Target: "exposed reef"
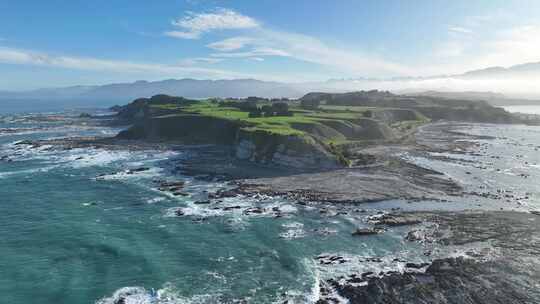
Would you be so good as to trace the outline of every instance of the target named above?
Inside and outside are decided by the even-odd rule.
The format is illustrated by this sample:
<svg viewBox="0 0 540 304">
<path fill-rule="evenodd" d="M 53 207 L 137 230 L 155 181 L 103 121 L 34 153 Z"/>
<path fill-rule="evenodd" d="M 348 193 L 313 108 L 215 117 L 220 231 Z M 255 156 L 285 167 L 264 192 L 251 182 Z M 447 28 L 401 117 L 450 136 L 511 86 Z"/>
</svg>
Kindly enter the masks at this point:
<svg viewBox="0 0 540 304">
<path fill-rule="evenodd" d="M 428 263 L 415 263 L 404 261 L 396 261 L 404 266 L 401 270 L 382 272 L 351 273 L 347 276 L 332 278 L 321 283 L 321 298 L 318 303 L 337 303 L 339 299 L 345 299 L 352 303 L 433 303 L 464 304 L 521 303 L 538 303 L 540 296 L 538 289 L 540 274 L 537 270 L 540 265 L 537 256 L 540 252 L 540 217 L 532 214 L 513 212 L 418 212 L 391 215 L 392 219 L 403 223 L 412 218 L 416 219 L 405 238 L 406 242 L 419 242 L 424 244 L 427 255 L 433 255 L 433 260 Z M 377 261 L 376 257 L 369 262 Z"/>
<path fill-rule="evenodd" d="M 391 164 L 382 164 L 361 168 L 351 168 L 315 173 L 306 173 L 275 177 L 242 180 L 237 191 L 243 195 L 256 193 L 273 194 L 279 194 L 299 200 L 310 201 L 320 201 L 348 203 L 368 202 L 381 201 L 391 199 L 417 200 L 418 199 L 441 200 L 447 195 L 458 195 L 462 194 L 461 186 L 438 172 L 426 169 L 404 162 L 395 162 Z"/>
</svg>

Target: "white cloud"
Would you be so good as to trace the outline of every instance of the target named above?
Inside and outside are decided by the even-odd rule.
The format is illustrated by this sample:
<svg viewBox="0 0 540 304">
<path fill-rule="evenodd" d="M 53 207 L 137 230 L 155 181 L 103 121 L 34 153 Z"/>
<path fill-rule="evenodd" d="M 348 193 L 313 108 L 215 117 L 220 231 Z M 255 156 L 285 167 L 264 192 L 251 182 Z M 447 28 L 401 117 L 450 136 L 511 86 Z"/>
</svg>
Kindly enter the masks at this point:
<svg viewBox="0 0 540 304">
<path fill-rule="evenodd" d="M 470 29 L 462 27 L 454 26 L 455 27 L 450 27 L 449 30 L 451 32 L 465 34 L 470 34 L 474 32 Z"/>
<path fill-rule="evenodd" d="M 287 57 L 291 56 L 287 52 L 282 50 L 265 47 L 257 47 L 249 51 L 243 52 L 239 52 L 217 53 L 211 54 L 212 57 L 219 58 L 248 58 L 253 57 L 270 56 Z"/>
<path fill-rule="evenodd" d="M 252 78 L 271 81 L 299 81 L 300 79 L 311 80 L 320 79 L 310 75 L 282 74 L 248 72 L 248 73 L 202 67 L 196 65 L 202 62 L 210 64 L 220 62 L 222 58 L 206 58 L 206 57 L 186 59 L 174 64 L 169 64 L 112 60 L 85 57 L 69 56 L 57 56 L 40 52 L 4 47 L 0 47 L 0 64 L 14 64 L 58 68 L 62 68 L 87 71 L 101 71 L 109 73 L 131 74 L 135 76 L 139 79 L 158 78 L 184 78 L 215 79 L 239 79 Z"/>
<path fill-rule="evenodd" d="M 373 53 L 331 45 L 315 37 L 289 32 L 268 29 L 255 19 L 227 9 L 220 9 L 211 13 L 191 13 L 173 23 L 179 29 L 164 33 L 170 36 L 186 39 L 195 39 L 210 31 L 228 29 L 249 29 L 240 35 L 208 44 L 208 48 L 214 50 L 206 57 L 188 58 L 173 64 L 138 62 L 69 56 L 59 56 L 4 47 L 0 47 L 0 62 L 6 63 L 57 67 L 86 70 L 95 70 L 128 73 L 139 73 L 144 76 L 148 73 L 170 77 L 227 78 L 244 77 L 271 78 L 280 80 L 291 79 L 292 74 L 288 71 L 280 75 L 258 75 L 254 72 L 247 74 L 208 68 L 208 64 L 214 64 L 230 58 L 243 58 L 256 61 L 262 61 L 269 57 L 284 57 L 327 67 L 327 73 L 311 74 L 306 72 L 303 78 L 295 76 L 294 80 L 299 81 L 311 77 L 323 78 L 330 74 L 348 77 L 364 76 L 372 77 L 411 76 L 425 76 L 445 74 L 458 74 L 466 71 L 493 66 L 508 66 L 528 62 L 540 62 L 540 24 L 535 24 L 499 30 L 492 26 L 497 20 L 477 17 L 475 23 L 463 23 L 463 27 L 453 26 L 447 29 L 447 40 L 423 53 L 419 53 L 414 63 L 393 61 Z"/>
<path fill-rule="evenodd" d="M 243 52 L 227 53 L 226 52 L 211 54 L 212 57 L 231 58 L 273 56 L 288 57 L 329 67 L 335 70 L 360 75 L 386 76 L 403 75 L 408 75 L 415 71 L 411 68 L 385 60 L 377 56 L 357 51 L 352 51 L 330 46 L 318 39 L 310 36 L 294 33 L 275 31 L 260 28 L 255 31 L 253 37 L 247 42 L 244 40 L 242 47 L 250 46 L 251 50 Z M 216 42 L 210 45 L 227 45 L 229 40 L 242 38 L 246 40 L 246 37 L 236 37 L 225 40 Z"/>
<path fill-rule="evenodd" d="M 165 34 L 164 35 L 175 38 L 188 39 L 198 39 L 200 35 L 201 34 L 197 32 L 193 32 L 173 31 L 167 31 L 163 33 Z"/>
<path fill-rule="evenodd" d="M 235 37 L 227 39 L 208 44 L 207 47 L 208 47 L 215 50 L 222 51 L 231 51 L 240 49 L 253 42 L 254 39 L 249 37 Z"/>
<path fill-rule="evenodd" d="M 199 57 L 195 58 L 187 58 L 180 61 L 179 64 L 183 66 L 192 66 L 200 63 L 209 64 L 215 64 L 223 61 L 223 59 L 219 58 Z"/>
<path fill-rule="evenodd" d="M 357 75 L 384 76 L 398 76 L 416 74 L 416 69 L 387 60 L 377 55 L 355 50 L 348 50 L 331 46 L 314 37 L 294 33 L 270 30 L 263 27 L 260 22 L 248 16 L 242 15 L 232 10 L 226 9 L 220 9 L 211 13 L 196 13 L 190 12 L 184 17 L 172 23 L 180 29 L 164 33 L 169 36 L 186 39 L 197 39 L 204 33 L 216 30 L 231 29 L 249 29 L 248 35 L 233 37 L 208 44 L 207 47 L 219 52 L 209 55 L 215 58 L 246 58 L 272 56 L 286 57 L 330 67 L 334 71 Z"/>
<path fill-rule="evenodd" d="M 540 62 L 540 25 L 527 25 L 525 26 L 516 26 L 511 28 L 495 30 L 489 28 L 486 35 L 479 35 L 472 37 L 468 35 L 462 36 L 458 36 L 450 35 L 447 40 L 435 46 L 431 60 L 428 58 L 425 62 L 430 64 L 422 69 L 422 75 L 437 74 L 446 74 L 461 73 L 472 70 L 496 66 L 510 66 L 530 62 Z"/>
<path fill-rule="evenodd" d="M 358 50 L 354 51 L 330 46 L 316 38 L 300 34 L 271 31 L 265 31 L 268 38 L 278 45 L 283 45 L 282 49 L 288 53 L 293 57 L 305 61 L 320 64 L 340 70 L 350 72 L 361 75 L 371 75 L 375 76 L 388 75 L 409 75 L 415 71 L 403 65 L 391 62 L 373 54 L 369 54 Z"/>
<path fill-rule="evenodd" d="M 10 48 L 4 47 L 0 47 L 0 63 L 29 65 L 95 71 L 101 71 L 127 73 L 150 73 L 170 77 L 201 77 L 212 78 L 235 77 L 245 77 L 245 74 L 238 73 L 216 69 L 187 66 L 184 64 L 171 65 L 155 63 L 150 63 L 115 60 L 108 60 L 84 57 L 64 56 L 56 56 L 38 52 Z M 199 62 L 204 61 L 211 63 L 219 61 L 219 59 L 213 58 L 196 58 L 193 60 Z"/>
<path fill-rule="evenodd" d="M 521 26 L 501 31 L 496 35 L 495 39 L 484 42 L 484 46 L 486 53 L 476 59 L 479 64 L 488 66 L 499 65 L 508 66 L 528 62 L 536 62 L 540 61 L 540 25 L 528 25 L 526 26 Z"/>
<path fill-rule="evenodd" d="M 186 16 L 172 23 L 180 30 L 167 32 L 166 35 L 186 39 L 197 39 L 204 33 L 216 30 L 229 29 L 251 29 L 248 35 L 233 37 L 208 44 L 207 47 L 219 52 L 209 55 L 214 58 L 256 58 L 261 59 L 268 56 L 286 57 L 329 67 L 333 70 L 358 75 L 383 76 L 408 75 L 416 71 L 412 68 L 386 60 L 373 54 L 333 47 L 316 38 L 305 35 L 287 32 L 270 30 L 263 27 L 260 22 L 252 18 L 228 9 L 220 9 L 212 13 L 196 13 L 190 12 Z"/>
<path fill-rule="evenodd" d="M 534 26 L 517 27 L 507 30 L 497 30 L 500 26 L 498 21 L 508 17 L 504 15 L 473 16 L 465 19 L 463 26 L 449 26 L 448 31 L 448 39 L 436 45 L 431 51 L 427 50 L 425 54 L 413 62 L 394 61 L 376 54 L 359 50 L 352 50 L 327 44 L 319 39 L 306 35 L 289 32 L 272 30 L 260 25 L 252 30 L 248 35 L 230 38 L 212 43 L 206 46 L 220 52 L 209 55 L 216 58 L 246 58 L 272 56 L 286 57 L 325 66 L 336 72 L 351 75 L 374 77 L 401 76 L 424 76 L 446 74 L 456 74 L 475 69 L 503 65 L 512 65 L 528 62 L 540 61 L 540 26 Z"/>
<path fill-rule="evenodd" d="M 172 25 L 180 29 L 178 30 L 165 32 L 165 35 L 178 38 L 189 39 L 197 39 L 204 33 L 216 30 L 246 29 L 259 27 L 259 23 L 254 19 L 229 9 L 224 9 L 222 8 L 210 13 L 198 13 L 188 12 L 186 16 L 172 22 Z"/>
<path fill-rule="evenodd" d="M 457 57 L 463 55 L 463 54 L 465 50 L 465 46 L 463 42 L 461 41 L 454 40 L 450 40 L 441 44 L 436 48 L 434 52 L 436 56 L 445 58 L 450 57 Z"/>
</svg>

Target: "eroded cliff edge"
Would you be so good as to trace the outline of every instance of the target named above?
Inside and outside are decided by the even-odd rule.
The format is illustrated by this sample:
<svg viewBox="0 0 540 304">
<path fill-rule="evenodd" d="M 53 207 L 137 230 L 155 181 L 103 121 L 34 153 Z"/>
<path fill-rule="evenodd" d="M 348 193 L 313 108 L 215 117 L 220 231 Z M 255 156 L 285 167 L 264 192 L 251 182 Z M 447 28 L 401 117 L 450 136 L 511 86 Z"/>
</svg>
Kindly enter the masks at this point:
<svg viewBox="0 0 540 304">
<path fill-rule="evenodd" d="M 407 141 L 418 127 L 430 121 L 447 120 L 477 122 L 506 123 L 519 122 L 511 114 L 480 101 L 447 100 L 428 97 L 405 97 L 385 92 L 369 91 L 340 94 L 311 93 L 298 100 L 270 100 L 262 98 L 192 100 L 164 95 L 157 95 L 150 98 L 140 98 L 125 106 L 115 108 L 118 113 L 117 117 L 133 126 L 117 135 L 122 139 L 142 139 L 150 141 L 175 141 L 187 144 L 217 144 L 229 146 L 237 159 L 250 161 L 260 164 L 293 168 L 318 169 L 348 167 L 364 159 L 350 156 L 363 147 Z"/>
<path fill-rule="evenodd" d="M 252 103 L 244 101 L 234 103 L 225 101 L 195 101 L 182 98 L 159 95 L 148 99 L 139 99 L 125 106 L 116 108 L 119 118 L 133 125 L 130 128 L 120 133 L 117 138 L 126 139 L 141 139 L 153 141 L 176 141 L 188 144 L 218 144 L 232 147 L 233 153 L 238 159 L 252 161 L 260 164 L 299 168 L 329 168 L 346 167 L 352 164 L 347 154 L 350 147 L 369 144 L 375 142 L 389 142 L 403 139 L 413 131 L 415 127 L 429 121 L 426 117 L 411 109 L 377 108 L 359 108 L 351 109 L 319 108 L 307 109 L 293 103 Z M 276 112 L 254 114 L 266 108 L 266 112 L 276 107 Z"/>
</svg>

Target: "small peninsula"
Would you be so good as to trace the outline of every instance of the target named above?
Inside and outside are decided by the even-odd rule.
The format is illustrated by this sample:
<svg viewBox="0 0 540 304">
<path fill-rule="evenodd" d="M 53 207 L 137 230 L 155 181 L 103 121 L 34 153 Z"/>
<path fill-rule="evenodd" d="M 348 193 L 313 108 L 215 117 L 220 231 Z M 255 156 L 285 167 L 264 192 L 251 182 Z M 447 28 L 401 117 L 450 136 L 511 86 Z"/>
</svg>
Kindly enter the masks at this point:
<svg viewBox="0 0 540 304">
<path fill-rule="evenodd" d="M 222 99 L 195 100 L 164 95 L 156 95 L 150 98 L 140 98 L 127 105 L 114 107 L 118 118 L 133 126 L 117 135 L 121 139 L 141 139 L 155 141 L 179 141 L 186 144 L 221 144 L 233 147 L 236 158 L 262 164 L 296 168 L 313 169 L 347 167 L 367 162 L 361 155 L 355 155 L 355 151 L 363 147 L 407 141 L 417 128 L 431 121 L 443 120 L 494 123 L 508 123 L 519 122 L 517 118 L 501 109 L 480 101 L 456 100 L 425 96 L 402 96 L 383 91 L 374 90 L 340 94 L 320 93 L 310 93 L 297 100 L 285 99 L 270 99 L 257 97 Z"/>
</svg>

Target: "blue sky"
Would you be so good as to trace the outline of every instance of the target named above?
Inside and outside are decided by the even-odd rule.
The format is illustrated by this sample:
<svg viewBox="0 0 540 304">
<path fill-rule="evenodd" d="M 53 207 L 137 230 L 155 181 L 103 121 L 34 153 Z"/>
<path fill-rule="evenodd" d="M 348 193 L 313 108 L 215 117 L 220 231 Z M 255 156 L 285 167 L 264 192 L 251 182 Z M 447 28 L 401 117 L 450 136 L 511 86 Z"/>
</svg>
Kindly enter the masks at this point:
<svg viewBox="0 0 540 304">
<path fill-rule="evenodd" d="M 357 1 L 351 0 L 329 1 L 306 0 L 298 1 L 244 0 L 240 1 L 168 0 L 152 1 L 118 0 L 68 1 L 52 0 L 46 1 L 0 0 L 0 84 L 0 90 L 14 90 L 82 84 L 95 84 L 188 77 L 206 79 L 255 78 L 269 80 L 294 81 L 324 80 L 332 78 L 419 76 L 460 73 L 468 70 L 493 66 L 506 66 L 540 60 L 540 1 L 487 1 Z"/>
</svg>

